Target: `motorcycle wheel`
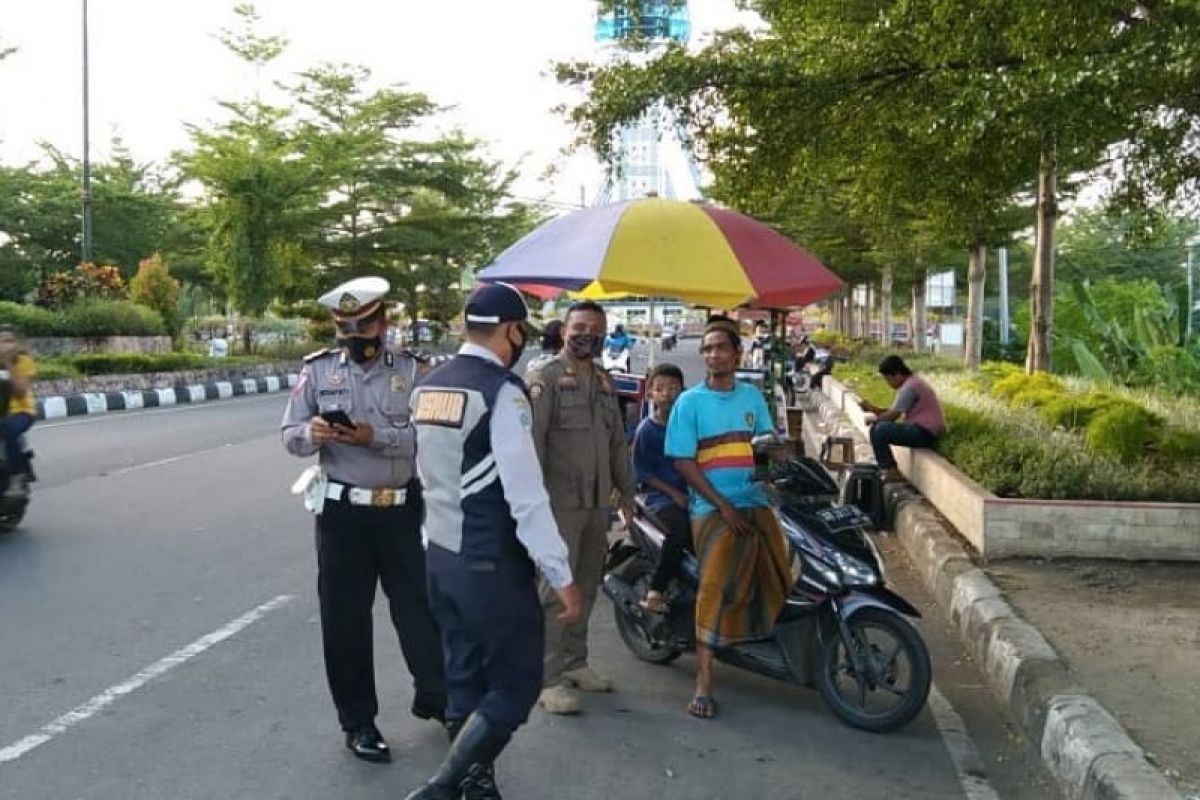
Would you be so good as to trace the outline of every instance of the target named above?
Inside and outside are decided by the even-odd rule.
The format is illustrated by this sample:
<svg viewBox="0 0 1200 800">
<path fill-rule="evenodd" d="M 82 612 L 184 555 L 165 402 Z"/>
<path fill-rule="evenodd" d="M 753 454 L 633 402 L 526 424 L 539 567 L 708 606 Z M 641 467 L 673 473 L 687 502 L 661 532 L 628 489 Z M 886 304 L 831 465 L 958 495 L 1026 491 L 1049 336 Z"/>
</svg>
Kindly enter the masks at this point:
<svg viewBox="0 0 1200 800">
<path fill-rule="evenodd" d="M 646 662 L 661 665 L 669 664 L 681 655 L 681 650 L 653 642 L 637 622 L 630 617 L 619 604 L 614 603 L 615 622 L 620 636 L 624 643 L 637 658 Z M 643 571 L 631 582 L 641 597 L 649 588 L 650 575 L 649 571 Z"/>
<path fill-rule="evenodd" d="M 848 656 L 846 646 L 833 626 L 822 647 L 814 649 L 814 676 L 816 687 L 824 700 L 837 717 L 852 727 L 876 733 L 895 731 L 910 723 L 925 706 L 932 680 L 932 671 L 928 651 L 920 635 L 914 627 L 896 613 L 877 608 L 865 608 L 854 614 L 847 623 L 860 656 L 874 660 L 876 674 L 883 677 L 874 683 L 857 674 Z M 885 637 L 891 640 L 890 644 L 883 641 Z"/>
</svg>

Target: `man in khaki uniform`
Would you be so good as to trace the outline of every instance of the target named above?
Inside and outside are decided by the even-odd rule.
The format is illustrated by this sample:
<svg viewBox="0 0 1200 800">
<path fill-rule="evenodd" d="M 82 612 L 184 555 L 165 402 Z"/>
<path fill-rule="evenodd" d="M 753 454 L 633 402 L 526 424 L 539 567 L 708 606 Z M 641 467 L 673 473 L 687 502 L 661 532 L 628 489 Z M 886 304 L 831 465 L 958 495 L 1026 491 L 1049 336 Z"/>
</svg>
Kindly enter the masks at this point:
<svg viewBox="0 0 1200 800">
<path fill-rule="evenodd" d="M 611 691 L 611 682 L 588 666 L 588 622 L 603 574 L 608 544 L 609 512 L 614 489 L 620 493 L 627 520 L 632 507 L 635 487 L 623 420 L 610 378 L 594 360 L 601 353 L 606 332 L 606 315 L 600 306 L 589 301 L 572 304 L 564 325 L 565 350 L 528 377 L 533 409 L 534 439 L 556 522 L 569 548 L 571 570 L 583 596 L 583 612 L 580 621 L 566 626 L 558 624 L 559 598 L 546 584 L 541 589 L 546 618 L 545 685 L 538 702 L 551 714 L 576 714 L 582 709 L 574 689 L 601 692 Z"/>
</svg>

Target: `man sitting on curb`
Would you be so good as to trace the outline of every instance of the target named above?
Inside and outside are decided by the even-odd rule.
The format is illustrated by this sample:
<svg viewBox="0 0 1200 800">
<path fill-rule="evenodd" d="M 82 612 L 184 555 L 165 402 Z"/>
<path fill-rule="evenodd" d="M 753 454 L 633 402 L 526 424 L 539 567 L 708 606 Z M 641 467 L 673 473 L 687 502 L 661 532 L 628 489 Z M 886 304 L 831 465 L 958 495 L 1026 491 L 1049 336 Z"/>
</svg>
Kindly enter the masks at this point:
<svg viewBox="0 0 1200 800">
<path fill-rule="evenodd" d="M 945 428 L 944 416 L 936 393 L 925 381 L 914 374 L 901 357 L 893 355 L 884 358 L 877 369 L 884 379 L 897 393 L 890 409 L 884 409 L 865 400 L 860 400 L 860 407 L 866 412 L 876 415 L 870 431 L 870 440 L 878 466 L 883 470 L 885 480 L 897 480 L 901 477 L 889 446 L 898 445 L 913 448 L 932 448 Z M 897 421 L 903 415 L 904 422 Z"/>
</svg>

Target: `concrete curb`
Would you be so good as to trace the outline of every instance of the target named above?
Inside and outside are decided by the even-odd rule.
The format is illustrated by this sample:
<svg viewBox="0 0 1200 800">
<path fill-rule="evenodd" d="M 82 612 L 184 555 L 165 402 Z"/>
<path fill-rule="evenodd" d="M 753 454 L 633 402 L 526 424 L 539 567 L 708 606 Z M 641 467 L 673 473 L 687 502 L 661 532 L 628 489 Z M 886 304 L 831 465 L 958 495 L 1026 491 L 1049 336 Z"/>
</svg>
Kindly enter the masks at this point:
<svg viewBox="0 0 1200 800">
<path fill-rule="evenodd" d="M 1113 715 L 1083 689 L 1043 635 L 1014 611 L 998 588 L 974 562 L 936 510 L 906 483 L 888 484 L 886 496 L 894 512 L 896 534 L 951 625 L 956 629 L 970 654 L 977 660 L 995 696 L 1029 742 L 1034 744 L 1067 800 L 1182 800 L 1182 796 L 1161 773 L 1146 760 L 1144 751 L 1134 742 Z M 806 415 L 815 423 L 820 419 L 827 435 L 852 436 L 858 444 L 864 441 L 861 433 L 848 423 L 824 396 L 814 392 L 817 411 Z M 811 447 L 815 432 L 806 436 Z"/>
<path fill-rule="evenodd" d="M 299 374 L 290 374 L 188 385 L 181 384 L 173 387 L 159 389 L 100 392 L 45 397 L 38 400 L 38 419 L 45 420 L 67 417 L 100 414 L 117 411 L 195 404 L 241 396 L 277 392 L 297 385 Z"/>
</svg>

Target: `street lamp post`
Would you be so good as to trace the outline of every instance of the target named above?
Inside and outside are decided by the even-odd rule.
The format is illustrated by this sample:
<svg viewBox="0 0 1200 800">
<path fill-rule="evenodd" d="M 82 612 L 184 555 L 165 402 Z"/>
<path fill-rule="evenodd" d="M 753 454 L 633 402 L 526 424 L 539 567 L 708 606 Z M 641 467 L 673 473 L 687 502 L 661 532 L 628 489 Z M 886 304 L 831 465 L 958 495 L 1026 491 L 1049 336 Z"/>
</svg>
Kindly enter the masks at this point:
<svg viewBox="0 0 1200 800">
<path fill-rule="evenodd" d="M 1193 322 L 1195 307 L 1194 251 L 1197 243 L 1197 238 L 1192 238 L 1187 241 L 1187 259 L 1186 263 L 1187 277 L 1187 301 L 1186 332 L 1186 340 L 1190 343 L 1193 333 Z"/>
<path fill-rule="evenodd" d="M 89 64 L 88 41 L 88 0 L 82 0 L 82 93 L 83 130 L 82 167 L 82 231 L 81 254 L 83 262 L 90 262 L 92 258 L 92 205 L 89 149 L 90 145 L 89 122 Z"/>
</svg>

